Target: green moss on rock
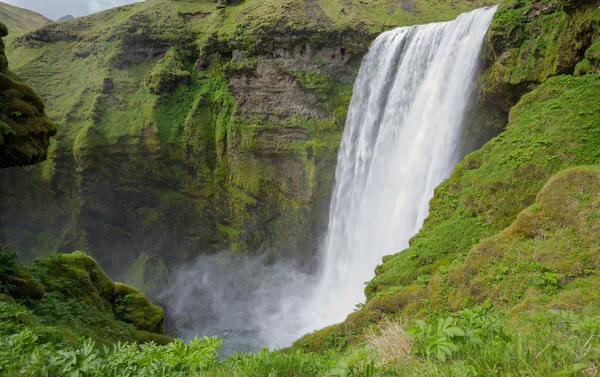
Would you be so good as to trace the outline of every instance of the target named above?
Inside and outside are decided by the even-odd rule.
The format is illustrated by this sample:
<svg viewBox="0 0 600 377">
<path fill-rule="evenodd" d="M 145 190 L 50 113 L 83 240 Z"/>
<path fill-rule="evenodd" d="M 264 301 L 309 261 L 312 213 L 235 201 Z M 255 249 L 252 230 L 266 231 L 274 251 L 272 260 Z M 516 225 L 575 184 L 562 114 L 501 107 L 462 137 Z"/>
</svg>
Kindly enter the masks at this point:
<svg viewBox="0 0 600 377">
<path fill-rule="evenodd" d="M 56 125 L 45 115 L 43 102 L 31 87 L 21 82 L 19 78 L 8 70 L 8 64 L 5 54 L 5 46 L 1 38 L 7 35 L 8 31 L 5 25 L 0 22 L 0 148 L 0 168 L 28 165 L 45 160 L 50 137 L 54 136 L 57 132 Z"/>
<path fill-rule="evenodd" d="M 123 288 L 123 284 L 117 283 L 117 294 L 114 299 L 115 311 L 118 317 L 124 321 L 132 324 L 137 328 L 141 330 L 156 333 L 164 333 L 163 327 L 164 317 L 164 313 L 163 309 L 153 304 L 141 293 L 131 287 Z"/>
<path fill-rule="evenodd" d="M 136 340 L 143 339 L 154 339 L 150 333 L 155 334 L 162 343 L 168 338 L 163 331 L 164 312 L 161 308 L 153 304 L 139 291 L 123 283 L 115 283 L 107 276 L 94 259 L 81 252 L 75 252 L 70 254 L 59 254 L 36 259 L 33 265 L 28 269 L 32 276 L 42 282 L 47 291 L 46 298 L 32 305 L 33 311 L 51 323 L 63 324 L 70 319 L 75 322 L 73 329 L 81 334 L 93 334 L 97 326 L 102 326 L 106 329 L 101 331 L 95 336 L 102 341 L 109 339 Z M 65 318 L 61 318 L 63 309 L 69 313 Z"/>
<path fill-rule="evenodd" d="M 91 306 L 101 310 L 110 310 L 112 300 L 115 295 L 115 286 L 113 282 L 98 265 L 96 261 L 82 252 L 75 252 L 70 254 L 59 254 L 37 259 L 34 263 L 30 270 L 33 276 L 40 280 L 47 290 L 60 293 L 63 297 L 80 300 Z"/>
<path fill-rule="evenodd" d="M 158 63 L 154 67 L 146 79 L 145 84 L 149 91 L 154 94 L 162 95 L 173 90 L 174 87 L 178 85 L 186 85 L 190 83 L 190 73 L 184 70 L 183 64 L 178 56 L 178 52 L 171 48 Z"/>
<path fill-rule="evenodd" d="M 507 111 L 518 102 L 520 97 L 550 77 L 563 74 L 573 74 L 577 65 L 585 58 L 586 51 L 600 35 L 600 11 L 596 9 L 600 1 L 568 2 L 557 0 L 541 2 L 529 0 L 505 1 L 500 3 L 487 36 L 488 44 L 488 57 L 494 64 L 485 72 L 484 93 Z"/>
</svg>

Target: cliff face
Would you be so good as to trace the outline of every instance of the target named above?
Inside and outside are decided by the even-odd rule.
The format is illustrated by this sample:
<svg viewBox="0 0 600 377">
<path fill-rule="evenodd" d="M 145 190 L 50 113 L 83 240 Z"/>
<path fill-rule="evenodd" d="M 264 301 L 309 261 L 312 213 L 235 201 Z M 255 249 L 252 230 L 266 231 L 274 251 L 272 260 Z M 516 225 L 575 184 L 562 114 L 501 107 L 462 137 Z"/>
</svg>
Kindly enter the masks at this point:
<svg viewBox="0 0 600 377">
<path fill-rule="evenodd" d="M 402 25 L 451 19 L 464 11 L 483 5 L 486 1 L 385 1 L 369 4 L 359 1 L 244 1 L 224 6 L 215 2 L 154 0 L 50 25 L 20 37 L 10 58 L 18 72 L 49 100 L 48 112 L 61 126 L 47 162 L 32 168 L 7 170 L 0 173 L 0 238 L 20 248 L 30 258 L 41 253 L 82 249 L 90 252 L 111 275 L 130 277 L 139 286 L 145 285 L 144 270 L 215 250 L 254 251 L 267 247 L 275 251 L 274 257 L 292 256 L 309 262 L 321 230 L 325 228 L 329 194 L 332 186 L 338 146 L 356 72 L 369 43 L 379 31 Z"/>
<path fill-rule="evenodd" d="M 5 46 L 2 39 L 8 35 L 8 28 L 0 22 L 0 169 L 13 166 L 20 166 L 32 164 L 46 159 L 50 138 L 56 134 L 56 125 L 44 114 L 44 104 L 34 90 L 13 73 L 8 70 L 8 63 L 5 53 Z"/>
</svg>

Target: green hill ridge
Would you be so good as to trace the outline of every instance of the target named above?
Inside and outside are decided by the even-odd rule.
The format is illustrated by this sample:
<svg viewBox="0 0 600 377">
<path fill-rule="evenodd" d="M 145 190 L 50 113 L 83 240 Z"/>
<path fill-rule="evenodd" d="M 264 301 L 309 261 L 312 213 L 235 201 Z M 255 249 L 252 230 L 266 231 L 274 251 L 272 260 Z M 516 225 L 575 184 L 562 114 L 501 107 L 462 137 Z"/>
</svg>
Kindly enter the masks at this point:
<svg viewBox="0 0 600 377">
<path fill-rule="evenodd" d="M 17 7 L 0 1 L 0 22 L 4 23 L 10 32 L 9 36 L 5 40 L 10 47 L 11 42 L 18 36 L 30 31 L 37 29 L 52 22 L 51 20 L 40 14 L 23 8 Z"/>
</svg>

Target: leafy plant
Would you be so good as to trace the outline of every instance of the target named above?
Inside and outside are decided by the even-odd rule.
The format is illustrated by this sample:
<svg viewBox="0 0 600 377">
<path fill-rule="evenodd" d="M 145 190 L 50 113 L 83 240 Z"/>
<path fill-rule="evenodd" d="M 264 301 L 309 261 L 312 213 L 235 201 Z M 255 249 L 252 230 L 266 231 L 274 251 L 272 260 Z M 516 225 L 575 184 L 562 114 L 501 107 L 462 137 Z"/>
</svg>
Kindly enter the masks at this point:
<svg viewBox="0 0 600 377">
<path fill-rule="evenodd" d="M 422 320 L 416 320 L 413 326 L 407 329 L 406 333 L 414 337 L 416 341 L 416 345 L 415 352 L 420 355 L 428 357 L 434 357 L 441 361 L 445 361 L 447 357 L 451 356 L 458 348 L 455 342 L 466 335 L 463 329 L 457 326 L 455 318 L 448 317 L 438 319 L 435 325 L 426 322 Z"/>
</svg>

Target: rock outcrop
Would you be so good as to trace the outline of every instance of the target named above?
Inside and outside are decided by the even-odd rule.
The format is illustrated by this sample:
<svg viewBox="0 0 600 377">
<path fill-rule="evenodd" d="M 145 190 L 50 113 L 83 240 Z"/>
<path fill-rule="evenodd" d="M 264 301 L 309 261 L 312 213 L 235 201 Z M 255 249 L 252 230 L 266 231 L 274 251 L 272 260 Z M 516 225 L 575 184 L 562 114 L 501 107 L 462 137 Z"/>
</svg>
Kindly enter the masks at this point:
<svg viewBox="0 0 600 377">
<path fill-rule="evenodd" d="M 530 91 L 550 77 L 565 74 L 574 74 L 579 75 L 592 72 L 599 69 L 598 53 L 600 46 L 597 37 L 600 31 L 600 12 L 597 8 L 600 4 L 598 0 L 574 1 L 555 0 L 546 2 L 521 0 L 516 2 L 504 2 L 500 4 L 495 21 L 492 25 L 488 34 L 488 58 L 494 63 L 486 72 L 484 87 L 486 95 L 508 112 L 510 108 L 516 104 L 522 95 Z"/>
<path fill-rule="evenodd" d="M 44 114 L 44 104 L 41 99 L 31 87 L 23 82 L 13 73 L 8 70 L 8 63 L 5 53 L 5 46 L 2 38 L 8 36 L 8 28 L 0 22 L 0 169 L 15 166 L 22 166 L 36 163 L 46 159 L 50 138 L 57 133 L 56 125 Z"/>
<path fill-rule="evenodd" d="M 26 316 L 38 316 L 38 319 L 24 319 L 25 323 L 42 323 L 53 327 L 55 333 L 67 339 L 85 337 L 90 337 L 102 343 L 121 341 L 152 341 L 162 344 L 172 341 L 163 331 L 164 312 L 161 308 L 153 304 L 139 291 L 125 284 L 113 282 L 92 258 L 81 252 L 40 257 L 29 267 L 22 266 L 15 252 L 4 249 L 0 244 L 0 301 L 18 303 L 27 307 Z"/>
</svg>

